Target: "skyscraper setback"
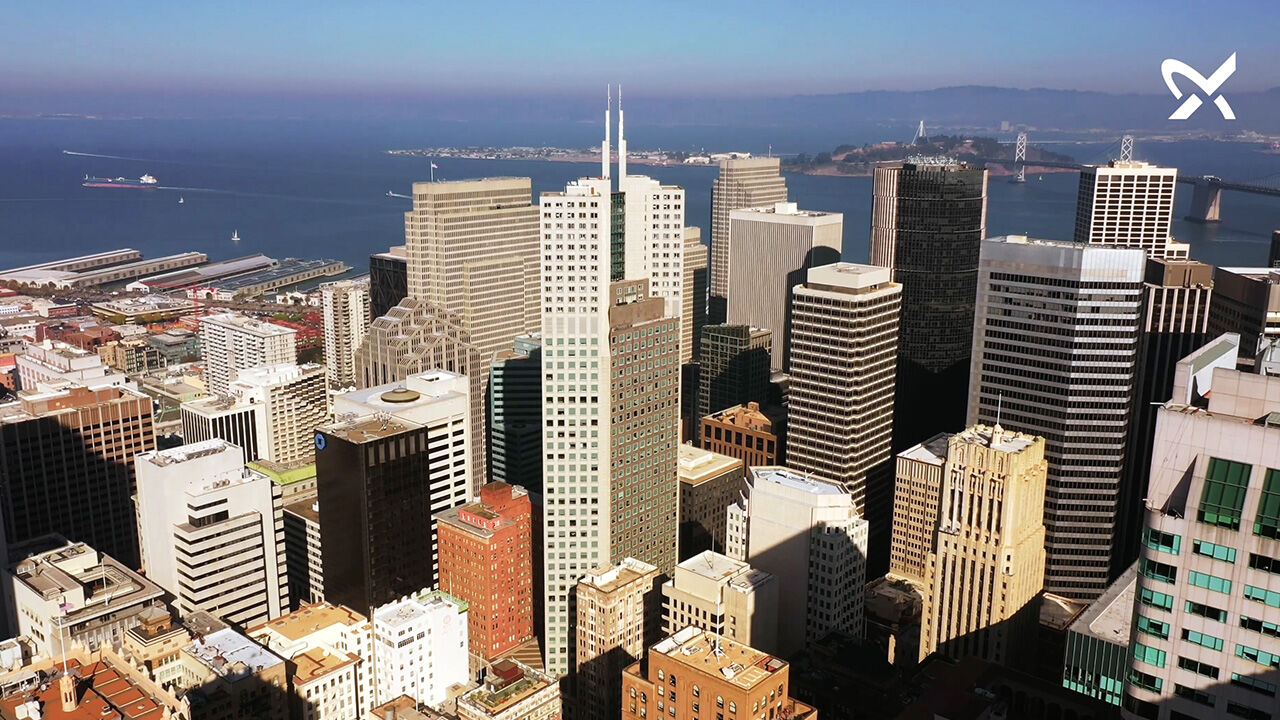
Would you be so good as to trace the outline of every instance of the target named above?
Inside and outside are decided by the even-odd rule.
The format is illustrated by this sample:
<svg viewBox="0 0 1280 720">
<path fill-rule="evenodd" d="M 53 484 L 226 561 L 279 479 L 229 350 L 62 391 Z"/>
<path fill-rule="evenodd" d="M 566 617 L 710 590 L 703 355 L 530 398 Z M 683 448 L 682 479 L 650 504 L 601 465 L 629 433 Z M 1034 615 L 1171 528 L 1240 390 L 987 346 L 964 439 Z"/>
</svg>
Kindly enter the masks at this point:
<svg viewBox="0 0 1280 720">
<path fill-rule="evenodd" d="M 1091 599 L 1101 594 L 1109 582 L 1124 464 L 1130 435 L 1142 310 L 1145 257 L 1143 250 L 1029 239 L 1022 235 L 988 239 L 982 243 L 968 409 L 968 424 L 1001 424 L 1011 430 L 1044 437 L 1049 465 L 1045 506 L 1047 560 L 1045 590 L 1072 598 Z"/>
<path fill-rule="evenodd" d="M 966 387 L 973 333 L 973 317 L 980 244 L 986 233 L 987 170 L 944 159 L 926 159 L 890 167 L 877 167 L 874 172 L 870 264 L 892 269 L 892 280 L 902 285 L 902 304 L 895 405 L 894 447 L 899 450 L 942 431 L 953 431 L 963 423 Z"/>
<path fill-rule="evenodd" d="M 729 255 L 730 211 L 741 208 L 770 206 L 788 199 L 785 179 L 780 175 L 780 159 L 771 157 L 758 158 L 728 158 L 720 162 L 720 172 L 712 187 L 711 258 L 710 296 L 708 303 L 708 322 L 721 324 L 727 320 L 727 302 L 729 287 Z"/>
</svg>

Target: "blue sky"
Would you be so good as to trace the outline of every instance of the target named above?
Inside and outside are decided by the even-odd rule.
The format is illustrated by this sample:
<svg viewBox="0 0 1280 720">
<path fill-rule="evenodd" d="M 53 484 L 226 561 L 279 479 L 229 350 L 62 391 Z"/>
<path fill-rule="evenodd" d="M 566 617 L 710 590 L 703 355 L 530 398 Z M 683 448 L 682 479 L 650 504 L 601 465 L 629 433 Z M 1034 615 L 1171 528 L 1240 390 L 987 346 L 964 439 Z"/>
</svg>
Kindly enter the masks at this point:
<svg viewBox="0 0 1280 720">
<path fill-rule="evenodd" d="M 106 2 L 9 2 L 0 23 L 0 96 L 94 93 L 162 94 L 447 95 L 456 98 L 545 93 L 581 96 L 612 80 L 636 95 L 755 97 L 881 89 L 909 90 L 968 84 L 1164 93 L 1157 68 L 1164 57 L 1178 57 L 1207 74 L 1235 50 L 1240 66 L 1230 85 L 1237 92 L 1280 86 L 1280 45 L 1273 40 L 1280 23 L 1280 2 L 1036 2 L 732 2 L 569 2 L 325 2 L 140 2 L 113 0 Z"/>
</svg>

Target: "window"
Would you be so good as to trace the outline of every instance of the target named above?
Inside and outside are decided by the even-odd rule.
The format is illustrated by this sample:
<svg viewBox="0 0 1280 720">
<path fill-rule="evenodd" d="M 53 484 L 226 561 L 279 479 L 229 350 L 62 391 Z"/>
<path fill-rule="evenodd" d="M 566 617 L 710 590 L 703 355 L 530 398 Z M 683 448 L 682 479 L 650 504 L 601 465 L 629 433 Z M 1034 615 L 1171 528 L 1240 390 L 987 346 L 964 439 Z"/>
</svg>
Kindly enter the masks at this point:
<svg viewBox="0 0 1280 720">
<path fill-rule="evenodd" d="M 1183 640 L 1219 651 L 1223 649 L 1223 640 L 1214 636 L 1183 628 L 1182 635 Z"/>
<path fill-rule="evenodd" d="M 1211 590 L 1217 592 L 1230 594 L 1232 585 L 1230 580 L 1199 572 L 1191 571 L 1188 576 L 1188 582 L 1194 586 Z"/>
<path fill-rule="evenodd" d="M 1140 562 L 1141 573 L 1145 577 L 1167 583 L 1175 583 L 1177 575 L 1177 569 L 1175 566 L 1159 562 L 1146 558 L 1142 558 Z"/>
<path fill-rule="evenodd" d="M 1152 692 L 1160 692 L 1162 685 L 1162 679 L 1152 675 L 1135 670 L 1131 670 L 1129 676 L 1130 683 L 1136 686 Z"/>
<path fill-rule="evenodd" d="M 1230 563 L 1234 563 L 1236 558 L 1237 549 L 1226 546 L 1220 545 L 1206 541 L 1196 540 L 1193 543 L 1193 553 L 1223 561 Z"/>
<path fill-rule="evenodd" d="M 1269 606 L 1280 608 L 1280 592 L 1272 591 L 1248 585 L 1245 585 L 1244 595 L 1247 599 L 1263 603 Z"/>
<path fill-rule="evenodd" d="M 1180 546 L 1180 536 L 1148 527 L 1143 530 L 1143 543 L 1149 548 L 1177 555 L 1179 554 Z"/>
<path fill-rule="evenodd" d="M 1273 667 L 1280 667 L 1280 655 L 1242 645 L 1237 645 L 1235 654 L 1239 657 L 1247 659 L 1264 666 Z"/>
<path fill-rule="evenodd" d="M 1144 645 L 1140 643 L 1134 643 L 1134 655 L 1135 659 L 1154 666 L 1164 668 L 1166 657 L 1166 652 L 1162 650 Z"/>
<path fill-rule="evenodd" d="M 1227 618 L 1227 613 L 1220 609 L 1192 601 L 1186 601 L 1185 608 L 1186 612 L 1204 617 L 1220 622 L 1225 622 Z"/>
<path fill-rule="evenodd" d="M 1238 530 L 1240 526 L 1241 514 L 1251 469 L 1251 465 L 1210 457 L 1197 517 L 1198 522 Z"/>
<path fill-rule="evenodd" d="M 665 675 L 665 671 L 663 669 L 659 669 L 657 675 L 659 681 L 664 681 L 666 677 Z"/>
<path fill-rule="evenodd" d="M 1280 560 L 1268 556 L 1251 553 L 1249 557 L 1249 568 L 1275 574 L 1280 574 Z"/>
<path fill-rule="evenodd" d="M 1140 602 L 1144 605 L 1170 611 L 1172 610 L 1174 600 L 1173 596 L 1146 588 L 1142 588 L 1140 595 Z"/>
<path fill-rule="evenodd" d="M 1178 662 L 1178 667 L 1200 675 L 1214 679 L 1217 679 L 1219 675 L 1219 668 L 1189 658 L 1179 657 Z"/>
<path fill-rule="evenodd" d="M 1174 694 L 1178 696 L 1196 703 L 1210 707 L 1214 706 L 1216 699 L 1214 695 L 1192 688 L 1175 683 Z"/>
<path fill-rule="evenodd" d="M 1240 626 L 1248 630 L 1272 637 L 1280 638 L 1280 626 L 1272 623 L 1252 618 L 1243 615 L 1240 620 Z"/>
<path fill-rule="evenodd" d="M 736 713 L 736 702 L 732 701 L 729 702 L 729 707 L 728 709 L 731 714 Z"/>
<path fill-rule="evenodd" d="M 716 705 L 719 709 L 724 707 L 724 701 L 722 696 L 716 696 Z"/>
<path fill-rule="evenodd" d="M 1272 716 L 1269 712 L 1250 707 L 1234 701 L 1228 701 L 1226 710 L 1228 715 L 1243 718 L 1247 720 L 1271 720 Z"/>
<path fill-rule="evenodd" d="M 1168 639 L 1169 627 L 1167 623 L 1152 619 L 1139 615 L 1137 621 L 1137 627 L 1139 631 L 1149 634 L 1162 639 Z"/>
<path fill-rule="evenodd" d="M 1275 697 L 1276 691 L 1276 685 L 1250 676 L 1242 675 L 1238 673 L 1232 673 L 1231 684 L 1236 686 L 1245 688 L 1254 692 L 1270 697 Z"/>
<path fill-rule="evenodd" d="M 693 697 L 700 697 L 700 687 L 696 684 L 692 686 L 692 693 Z"/>
<path fill-rule="evenodd" d="M 1263 490 L 1260 500 L 1258 513 L 1254 525 L 1254 535 L 1275 539 L 1280 539 L 1280 470 L 1268 469 L 1265 477 Z"/>
</svg>

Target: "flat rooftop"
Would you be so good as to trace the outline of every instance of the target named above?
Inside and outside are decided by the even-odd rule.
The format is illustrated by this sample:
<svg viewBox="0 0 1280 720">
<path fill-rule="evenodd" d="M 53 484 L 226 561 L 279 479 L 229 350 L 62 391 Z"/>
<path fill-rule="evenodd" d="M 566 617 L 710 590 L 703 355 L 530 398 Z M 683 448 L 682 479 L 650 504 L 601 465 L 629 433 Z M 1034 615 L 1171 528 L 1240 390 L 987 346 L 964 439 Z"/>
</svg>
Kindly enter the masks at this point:
<svg viewBox="0 0 1280 720">
<path fill-rule="evenodd" d="M 277 266 L 262 270 L 239 275 L 232 278 L 215 283 L 214 287 L 221 291 L 233 292 L 263 284 L 275 284 L 288 285 L 293 276 L 339 266 L 345 267 L 341 261 L 330 259 L 321 259 L 307 260 L 295 258 L 284 258 Z"/>
<path fill-rule="evenodd" d="M 948 451 L 949 439 L 952 434 L 943 432 L 899 453 L 897 457 L 941 466 L 945 462 Z"/>
<path fill-rule="evenodd" d="M 691 444 L 681 444 L 678 451 L 678 474 L 681 481 L 690 484 L 697 485 L 736 469 L 742 469 L 744 464 L 742 460 L 699 448 Z"/>
<path fill-rule="evenodd" d="M 58 617 L 66 627 L 164 596 L 164 592 L 159 586 L 127 568 L 110 556 L 98 552 L 84 543 L 76 542 L 30 556 L 16 563 L 14 573 L 15 579 L 48 603 L 56 600 L 69 606 L 66 612 Z"/>
<path fill-rule="evenodd" d="M 318 505 L 318 501 L 315 497 L 311 497 L 288 504 L 283 507 L 284 512 L 287 512 L 302 518 L 308 522 L 319 525 Z"/>
<path fill-rule="evenodd" d="M 295 665 L 294 681 L 295 685 L 308 683 L 322 678 L 335 671 L 357 662 L 361 659 L 352 653 L 338 654 L 329 652 L 323 648 L 315 647 L 294 656 L 290 659 Z"/>
<path fill-rule="evenodd" d="M 242 452 L 240 448 L 221 438 L 209 439 L 169 449 L 141 453 L 136 457 L 157 466 L 164 467 L 171 465 L 183 463 L 200 458 L 212 456 L 227 452 L 233 452 L 238 456 Z"/>
<path fill-rule="evenodd" d="M 603 566 L 583 577 L 579 582 L 595 588 L 604 593 L 610 593 L 635 581 L 651 573 L 657 572 L 656 566 L 631 558 L 625 558 L 620 564 L 612 566 Z"/>
<path fill-rule="evenodd" d="M 372 413 L 363 417 L 343 422 L 338 422 L 320 426 L 317 430 L 323 431 L 352 443 L 360 444 L 392 436 L 421 426 L 413 422 L 397 418 L 380 418 Z"/>
<path fill-rule="evenodd" d="M 784 467 L 774 466 L 752 467 L 751 473 L 757 480 L 778 485 L 783 487 L 817 495 L 849 495 L 848 489 L 841 485 L 797 472 Z"/>
<path fill-rule="evenodd" d="M 403 627 L 433 614 L 443 612 L 462 613 L 468 609 L 467 604 L 442 591 L 428 591 L 384 605 L 374 610 L 374 619 L 378 622 L 394 628 Z"/>
<path fill-rule="evenodd" d="M 749 567 L 747 563 L 735 560 L 719 553 L 708 550 L 700 553 L 678 564 L 676 567 L 714 581 L 719 581 L 732 576 Z"/>
<path fill-rule="evenodd" d="M 1105 589 L 1107 590 L 1070 624 L 1069 631 L 1092 637 L 1125 647 L 1129 645 L 1133 609 L 1136 595 L 1137 567 L 1136 562 Z"/>
<path fill-rule="evenodd" d="M 265 623 L 249 628 L 251 635 L 267 628 L 293 643 L 330 626 L 339 625 L 349 627 L 363 624 L 368 621 L 364 616 L 344 606 L 322 602 L 313 604 L 304 605 L 297 610 Z"/>
<path fill-rule="evenodd" d="M 719 635 L 693 627 L 688 627 L 653 646 L 649 652 L 664 655 L 696 673 L 706 675 L 718 674 L 725 680 L 745 690 L 752 690 L 763 683 L 770 681 L 775 673 L 787 667 L 787 663 L 768 654 Z"/>
<path fill-rule="evenodd" d="M 261 336 L 273 336 L 295 334 L 297 330 L 235 313 L 222 313 L 215 315 L 209 315 L 200 319 L 202 326 L 206 323 L 232 327 L 242 331 L 251 333 Z"/>
<path fill-rule="evenodd" d="M 841 213 L 830 212 L 826 211 L 806 210 L 799 209 L 796 203 L 783 202 L 768 206 L 733 209 L 730 214 L 736 213 L 796 217 L 805 218 L 840 217 Z"/>
<path fill-rule="evenodd" d="M 214 632 L 186 646 L 185 650 L 219 676 L 234 681 L 277 665 L 283 665 L 284 660 L 249 638 L 231 629 L 225 628 Z"/>
</svg>

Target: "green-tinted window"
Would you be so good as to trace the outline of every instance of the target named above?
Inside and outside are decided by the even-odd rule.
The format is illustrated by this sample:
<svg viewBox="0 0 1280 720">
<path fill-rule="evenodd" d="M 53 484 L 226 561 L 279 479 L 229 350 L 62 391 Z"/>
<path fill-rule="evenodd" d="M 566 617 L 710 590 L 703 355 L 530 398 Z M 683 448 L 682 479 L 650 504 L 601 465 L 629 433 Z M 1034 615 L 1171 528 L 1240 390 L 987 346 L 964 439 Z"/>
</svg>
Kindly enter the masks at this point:
<svg viewBox="0 0 1280 720">
<path fill-rule="evenodd" d="M 1246 490 L 1251 469 L 1250 465 L 1217 458 L 1210 458 L 1197 518 L 1200 522 L 1232 529 L 1239 529 Z"/>
<path fill-rule="evenodd" d="M 1185 606 L 1185 611 L 1189 613 L 1204 617 L 1220 622 L 1225 622 L 1227 615 L 1225 611 L 1217 608 L 1192 601 L 1186 601 Z"/>
<path fill-rule="evenodd" d="M 1275 638 L 1280 638 L 1280 625 L 1253 618 L 1242 616 L 1240 619 L 1240 626 L 1245 629 Z"/>
<path fill-rule="evenodd" d="M 1248 599 L 1264 603 L 1272 607 L 1280 608 L 1280 592 L 1272 591 L 1248 585 L 1245 585 L 1244 596 Z"/>
<path fill-rule="evenodd" d="M 1188 573 L 1188 582 L 1194 586 L 1203 588 L 1218 592 L 1230 594 L 1233 583 L 1228 579 L 1194 571 Z"/>
<path fill-rule="evenodd" d="M 1178 657 L 1178 667 L 1194 673 L 1215 679 L 1219 678 L 1219 668 L 1193 659 L 1182 657 Z"/>
<path fill-rule="evenodd" d="M 1166 652 L 1162 650 L 1144 645 L 1140 643 L 1134 643 L 1134 657 L 1142 662 L 1162 668 L 1164 667 L 1166 658 Z"/>
<path fill-rule="evenodd" d="M 1168 639 L 1169 627 L 1168 623 L 1155 620 L 1139 615 L 1137 622 L 1137 627 L 1139 631 L 1149 634 L 1162 639 Z"/>
<path fill-rule="evenodd" d="M 1141 572 L 1145 577 L 1167 583 L 1172 583 L 1176 581 L 1177 575 L 1177 569 L 1175 566 L 1148 559 L 1143 557 L 1140 562 L 1140 568 Z"/>
<path fill-rule="evenodd" d="M 1160 692 L 1162 687 L 1162 679 L 1158 677 L 1136 670 L 1130 670 L 1129 679 L 1131 684 L 1142 688 L 1152 692 Z"/>
<path fill-rule="evenodd" d="M 1174 599 L 1172 595 L 1165 594 L 1148 588 L 1143 588 L 1140 593 L 1139 598 L 1140 602 L 1144 605 L 1171 611 L 1173 606 Z"/>
<path fill-rule="evenodd" d="M 1242 645 L 1236 645 L 1236 655 L 1268 667 L 1280 667 L 1280 655 L 1275 654 L 1262 650 Z"/>
<path fill-rule="evenodd" d="M 1189 642 L 1216 650 L 1220 651 L 1223 647 L 1223 640 L 1214 636 L 1196 631 L 1189 630 L 1184 628 L 1182 631 L 1182 638 Z"/>
<path fill-rule="evenodd" d="M 1158 530 L 1153 528 L 1148 527 L 1143 530 L 1143 542 L 1149 548 L 1177 555 L 1180 549 L 1180 536 Z"/>
<path fill-rule="evenodd" d="M 1250 690 L 1270 697 L 1274 697 L 1277 689 L 1276 685 L 1250 676 L 1242 675 L 1238 673 L 1232 673 L 1231 684 L 1239 687 L 1243 687 Z"/>
<path fill-rule="evenodd" d="M 1231 563 L 1235 562 L 1237 552 L 1235 548 L 1196 539 L 1193 543 L 1193 553 Z"/>
<path fill-rule="evenodd" d="M 1254 534 L 1273 539 L 1280 539 L 1280 470 L 1268 469 L 1266 474 L 1258 512 L 1254 526 Z"/>
</svg>

